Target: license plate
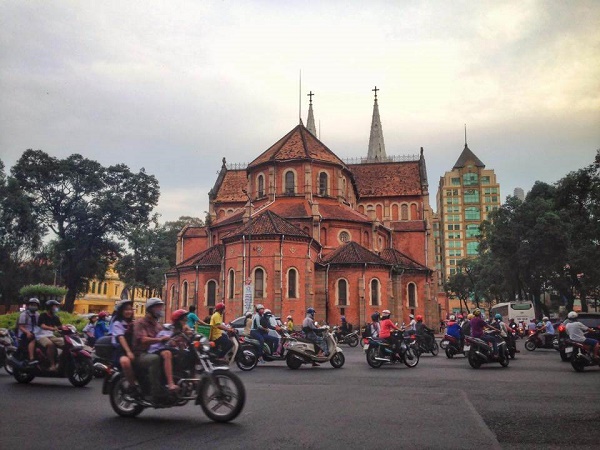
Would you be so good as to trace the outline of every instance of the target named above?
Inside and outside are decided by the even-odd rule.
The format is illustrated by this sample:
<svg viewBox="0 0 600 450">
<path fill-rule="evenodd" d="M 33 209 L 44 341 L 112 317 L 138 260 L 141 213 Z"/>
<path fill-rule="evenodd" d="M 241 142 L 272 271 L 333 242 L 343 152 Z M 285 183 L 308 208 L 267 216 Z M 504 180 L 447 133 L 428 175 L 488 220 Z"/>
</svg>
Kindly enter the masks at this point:
<svg viewBox="0 0 600 450">
<path fill-rule="evenodd" d="M 369 344 L 365 344 L 364 347 L 364 351 L 367 351 L 369 347 Z"/>
<path fill-rule="evenodd" d="M 470 350 L 470 346 L 469 345 L 465 345 L 464 348 L 464 352 L 468 352 Z"/>
<path fill-rule="evenodd" d="M 565 349 L 565 353 L 568 354 L 572 353 L 573 351 L 573 347 L 566 347 Z"/>
</svg>

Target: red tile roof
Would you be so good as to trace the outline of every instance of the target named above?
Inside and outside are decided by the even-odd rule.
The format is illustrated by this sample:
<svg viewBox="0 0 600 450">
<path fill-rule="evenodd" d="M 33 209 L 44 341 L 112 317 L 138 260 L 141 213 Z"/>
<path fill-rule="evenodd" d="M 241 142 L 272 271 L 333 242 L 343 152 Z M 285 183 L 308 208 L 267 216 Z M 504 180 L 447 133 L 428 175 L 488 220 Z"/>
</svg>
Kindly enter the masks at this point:
<svg viewBox="0 0 600 450">
<path fill-rule="evenodd" d="M 426 225 L 425 221 L 419 220 L 414 221 L 397 221 L 391 222 L 391 228 L 395 231 L 414 231 L 412 232 L 421 231 L 426 231 Z"/>
<path fill-rule="evenodd" d="M 243 208 L 241 210 L 237 211 L 230 215 L 214 221 L 211 226 L 218 226 L 225 225 L 237 222 L 241 222 L 244 214 L 245 212 Z"/>
<path fill-rule="evenodd" d="M 338 157 L 321 142 L 308 131 L 304 126 L 300 124 L 283 137 L 249 164 L 248 169 L 267 162 L 306 159 L 329 162 L 345 166 L 342 160 Z"/>
<path fill-rule="evenodd" d="M 394 265 L 406 270 L 431 271 L 430 269 L 414 260 L 408 256 L 397 250 L 392 248 L 389 248 L 382 251 L 380 256 L 385 260 Z"/>
<path fill-rule="evenodd" d="M 244 225 L 233 231 L 224 238 L 224 241 L 244 235 L 262 236 L 275 235 L 281 235 L 307 238 L 311 237 L 302 230 L 286 220 L 271 211 L 267 211 L 253 218 Z"/>
<path fill-rule="evenodd" d="M 356 164 L 347 166 L 353 174 L 355 179 L 360 198 L 371 197 L 398 196 L 403 195 L 422 195 L 419 161 L 412 161 L 410 162 L 376 163 Z"/>
<path fill-rule="evenodd" d="M 215 202 L 246 202 L 248 197 L 241 191 L 247 187 L 247 175 L 246 170 L 227 170 L 216 194 Z"/>
<path fill-rule="evenodd" d="M 175 266 L 178 268 L 188 267 L 197 265 L 201 267 L 214 266 L 220 266 L 223 255 L 224 249 L 224 245 L 218 244 L 205 250 L 190 257 Z M 175 268 L 171 268 L 168 273 L 174 272 Z"/>
<path fill-rule="evenodd" d="M 391 264 L 376 254 L 355 242 L 352 241 L 345 244 L 321 259 L 320 263 L 324 265 L 329 264 L 347 265 L 348 264 L 358 264 L 385 265 L 389 266 Z"/>
<path fill-rule="evenodd" d="M 368 223 L 373 222 L 368 217 L 343 204 L 338 203 L 334 204 L 319 204 L 319 212 L 324 219 L 335 220 L 359 222 L 364 223 Z"/>
<path fill-rule="evenodd" d="M 207 236 L 207 232 L 206 227 L 194 226 L 188 226 L 184 228 L 183 232 L 183 236 L 186 237 L 203 237 Z"/>
<path fill-rule="evenodd" d="M 278 215 L 287 219 L 294 218 L 307 218 L 311 217 L 310 209 L 309 209 L 307 201 L 305 199 L 301 199 L 297 202 L 278 201 L 268 206 L 268 210 L 273 212 Z"/>
</svg>

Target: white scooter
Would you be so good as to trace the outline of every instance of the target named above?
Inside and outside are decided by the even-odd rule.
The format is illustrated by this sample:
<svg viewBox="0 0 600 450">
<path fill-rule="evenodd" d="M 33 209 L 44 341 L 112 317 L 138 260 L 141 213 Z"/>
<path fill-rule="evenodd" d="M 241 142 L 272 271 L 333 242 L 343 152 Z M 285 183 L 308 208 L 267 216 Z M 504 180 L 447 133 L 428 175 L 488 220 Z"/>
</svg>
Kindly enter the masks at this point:
<svg viewBox="0 0 600 450">
<path fill-rule="evenodd" d="M 342 349 L 338 347 L 334 337 L 328 326 L 324 326 L 315 331 L 322 335 L 323 339 L 326 340 L 329 352 L 329 356 L 318 356 L 318 352 L 313 341 L 302 338 L 296 338 L 295 340 L 286 342 L 284 346 L 287 350 L 286 362 L 289 368 L 294 370 L 299 368 L 304 364 L 316 364 L 328 362 L 335 368 L 341 368 L 345 362 L 345 358 Z"/>
</svg>

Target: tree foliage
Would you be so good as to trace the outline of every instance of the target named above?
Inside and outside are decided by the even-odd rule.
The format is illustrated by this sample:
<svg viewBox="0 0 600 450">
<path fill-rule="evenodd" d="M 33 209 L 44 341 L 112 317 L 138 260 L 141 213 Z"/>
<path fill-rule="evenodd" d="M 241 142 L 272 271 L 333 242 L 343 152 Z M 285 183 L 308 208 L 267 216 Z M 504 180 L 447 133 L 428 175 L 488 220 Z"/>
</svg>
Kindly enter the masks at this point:
<svg viewBox="0 0 600 450">
<path fill-rule="evenodd" d="M 131 231 L 144 226 L 149 222 L 151 211 L 157 203 L 159 195 L 158 181 L 142 169 L 137 173 L 131 172 L 128 167 L 122 164 L 107 167 L 76 154 L 63 159 L 54 158 L 40 150 L 26 150 L 12 170 L 13 177 L 17 180 L 40 224 L 55 232 L 56 240 L 54 247 L 61 277 L 67 289 L 65 310 L 72 311 L 76 295 L 85 289 L 88 279 L 96 277 L 102 279 L 109 264 L 115 261 L 122 249 L 119 239 L 126 239 Z"/>
</svg>

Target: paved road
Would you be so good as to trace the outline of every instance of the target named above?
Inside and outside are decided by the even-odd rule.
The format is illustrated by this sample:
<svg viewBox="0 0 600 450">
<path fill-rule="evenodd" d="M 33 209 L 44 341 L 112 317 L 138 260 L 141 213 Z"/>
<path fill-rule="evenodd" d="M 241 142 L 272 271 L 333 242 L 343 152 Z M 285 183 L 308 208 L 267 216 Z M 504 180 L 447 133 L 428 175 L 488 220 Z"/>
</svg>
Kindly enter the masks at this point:
<svg viewBox="0 0 600 450">
<path fill-rule="evenodd" d="M 597 367 L 578 374 L 552 350 L 520 353 L 507 369 L 491 364 L 474 371 L 461 356 L 449 361 L 442 353 L 438 357 L 424 356 L 417 367 L 412 369 L 397 365 L 374 370 L 368 367 L 361 349 L 344 347 L 347 364 L 339 371 L 327 366 L 290 371 L 283 363 L 268 364 L 248 373 L 240 373 L 248 393 L 246 408 L 233 424 L 216 424 L 209 421 L 198 407 L 190 405 L 173 409 L 144 411 L 137 419 L 122 419 L 114 414 L 106 397 L 100 394 L 101 380 L 94 380 L 87 388 L 72 388 L 67 380 L 36 379 L 29 385 L 19 385 L 4 372 L 0 373 L 0 448 L 38 449 L 59 448 L 138 448 L 146 450 L 172 448 L 261 448 L 298 448 L 309 449 L 332 448 L 508 448 L 600 448 L 600 371 Z"/>
</svg>

